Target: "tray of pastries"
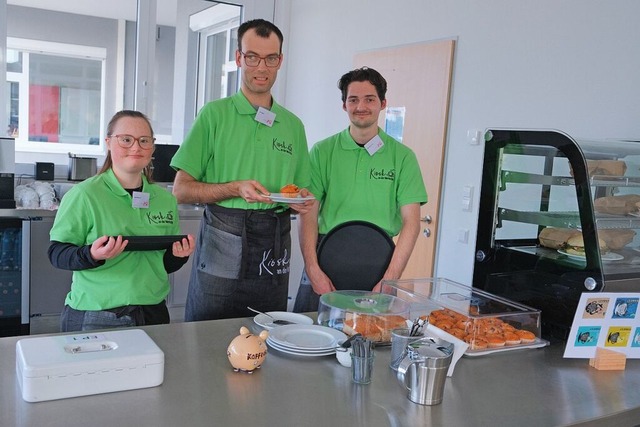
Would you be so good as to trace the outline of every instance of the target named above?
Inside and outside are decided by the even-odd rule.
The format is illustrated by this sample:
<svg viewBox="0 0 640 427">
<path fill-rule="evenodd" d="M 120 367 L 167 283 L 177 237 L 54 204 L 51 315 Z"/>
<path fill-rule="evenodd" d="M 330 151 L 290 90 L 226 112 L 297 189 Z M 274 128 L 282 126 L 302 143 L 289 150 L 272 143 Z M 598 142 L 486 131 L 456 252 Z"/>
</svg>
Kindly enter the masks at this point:
<svg viewBox="0 0 640 427">
<path fill-rule="evenodd" d="M 425 278 L 390 281 L 383 281 L 382 292 L 404 300 L 410 307 L 410 318 L 424 318 L 430 324 L 469 344 L 465 356 L 473 356 L 525 348 L 534 348 L 546 346 L 549 342 L 541 338 L 541 311 L 484 291 L 442 278 Z"/>
</svg>

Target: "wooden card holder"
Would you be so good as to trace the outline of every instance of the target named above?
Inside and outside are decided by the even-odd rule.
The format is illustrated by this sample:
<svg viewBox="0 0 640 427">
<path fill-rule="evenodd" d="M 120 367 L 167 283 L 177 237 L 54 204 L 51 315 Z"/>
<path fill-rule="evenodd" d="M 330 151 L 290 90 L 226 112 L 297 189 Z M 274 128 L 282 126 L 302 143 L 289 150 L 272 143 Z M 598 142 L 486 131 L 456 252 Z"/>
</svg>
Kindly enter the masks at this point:
<svg viewBox="0 0 640 427">
<path fill-rule="evenodd" d="M 612 350 L 599 347 L 596 349 L 596 353 L 595 357 L 590 359 L 589 364 L 592 367 L 599 370 L 624 370 L 626 366 L 626 355 L 622 353 Z"/>
</svg>

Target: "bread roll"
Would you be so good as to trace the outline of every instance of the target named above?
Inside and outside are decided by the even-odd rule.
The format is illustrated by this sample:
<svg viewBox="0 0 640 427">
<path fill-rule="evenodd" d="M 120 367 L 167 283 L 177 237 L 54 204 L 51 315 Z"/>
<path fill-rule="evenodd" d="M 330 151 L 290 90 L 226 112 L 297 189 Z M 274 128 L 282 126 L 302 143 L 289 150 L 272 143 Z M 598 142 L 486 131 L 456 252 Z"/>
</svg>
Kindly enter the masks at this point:
<svg viewBox="0 0 640 427">
<path fill-rule="evenodd" d="M 391 342 L 391 332 L 393 329 L 406 326 L 406 320 L 403 316 L 397 315 L 377 315 L 353 313 L 348 313 L 343 325 L 343 332 L 350 336 L 354 335 L 358 333 L 375 342 L 386 343 Z"/>
<path fill-rule="evenodd" d="M 605 241 L 607 246 L 612 250 L 620 249 L 632 242 L 636 234 L 635 230 L 627 229 L 605 229 L 601 230 L 598 230 L 598 237 Z"/>
<path fill-rule="evenodd" d="M 640 195 L 630 194 L 629 195 L 611 196 L 603 197 L 599 198 L 594 201 L 594 210 L 599 213 L 603 213 L 617 215 L 626 215 L 630 213 L 638 211 L 637 203 L 640 203 Z"/>
<path fill-rule="evenodd" d="M 582 234 L 580 234 L 570 238 L 567 242 L 564 249 L 566 253 L 578 255 L 585 256 L 585 246 Z M 609 251 L 605 241 L 599 237 L 598 242 L 601 254 L 603 254 Z"/>
<path fill-rule="evenodd" d="M 539 237 L 540 245 L 548 248 L 555 249 L 559 249 L 564 247 L 568 239 L 576 235 L 581 235 L 580 231 L 573 229 L 559 228 L 547 227 L 541 231 Z"/>
<path fill-rule="evenodd" d="M 595 175 L 618 176 L 622 176 L 625 174 L 627 167 L 625 161 L 615 160 L 587 160 L 587 164 L 590 178 Z"/>
<path fill-rule="evenodd" d="M 622 176 L 625 174 L 627 167 L 625 162 L 620 160 L 587 160 L 587 166 L 589 178 L 597 175 L 612 176 Z M 570 170 L 571 176 L 574 176 L 571 168 Z"/>
</svg>

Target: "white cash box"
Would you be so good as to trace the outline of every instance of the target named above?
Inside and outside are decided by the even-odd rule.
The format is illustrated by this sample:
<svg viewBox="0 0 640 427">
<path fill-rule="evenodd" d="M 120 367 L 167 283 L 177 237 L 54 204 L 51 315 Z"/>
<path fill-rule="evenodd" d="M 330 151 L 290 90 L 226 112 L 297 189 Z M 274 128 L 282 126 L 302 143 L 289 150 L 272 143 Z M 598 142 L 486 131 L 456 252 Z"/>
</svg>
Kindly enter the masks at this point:
<svg viewBox="0 0 640 427">
<path fill-rule="evenodd" d="M 16 370 L 24 401 L 31 402 L 43 401 L 158 386 L 164 381 L 164 353 L 142 329 L 131 329 L 96 332 L 85 332 L 78 334 L 27 338 L 19 340 L 16 345 Z"/>
</svg>

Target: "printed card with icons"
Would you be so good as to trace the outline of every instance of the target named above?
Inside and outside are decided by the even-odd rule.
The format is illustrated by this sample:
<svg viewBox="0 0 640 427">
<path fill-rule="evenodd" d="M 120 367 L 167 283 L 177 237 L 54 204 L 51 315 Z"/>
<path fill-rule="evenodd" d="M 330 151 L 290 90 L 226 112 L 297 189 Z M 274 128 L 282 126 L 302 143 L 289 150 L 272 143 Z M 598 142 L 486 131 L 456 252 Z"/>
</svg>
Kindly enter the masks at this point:
<svg viewBox="0 0 640 427">
<path fill-rule="evenodd" d="M 577 308 L 571 330 L 567 340 L 564 357 L 569 358 L 595 358 L 596 347 L 600 347 L 623 353 L 629 358 L 640 358 L 640 312 L 638 312 L 638 303 L 640 299 L 640 293 L 583 293 Z"/>
</svg>

